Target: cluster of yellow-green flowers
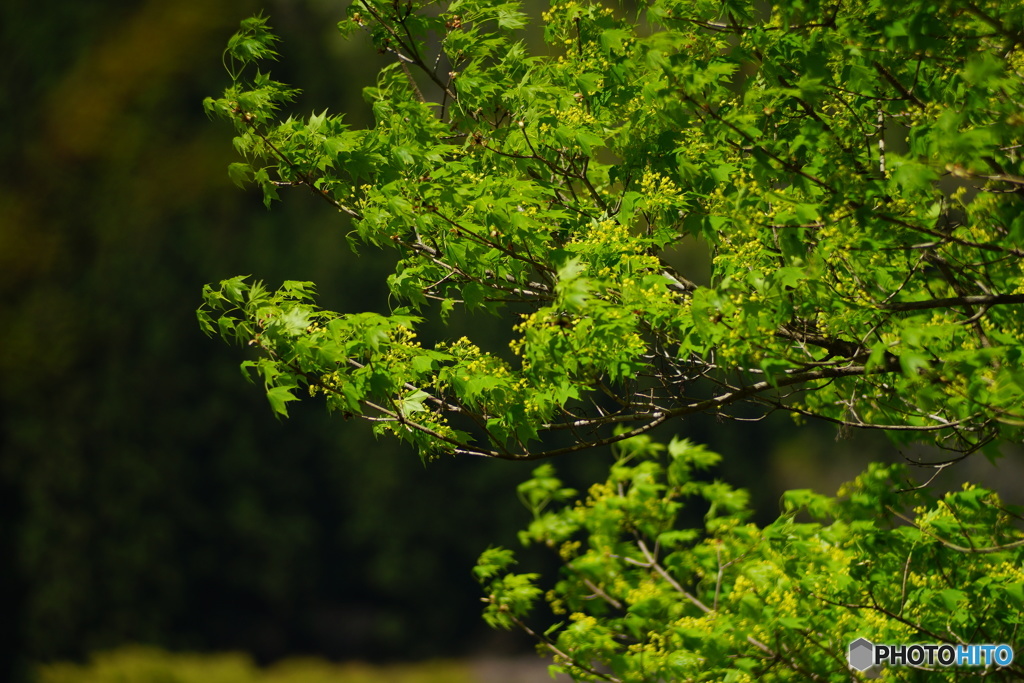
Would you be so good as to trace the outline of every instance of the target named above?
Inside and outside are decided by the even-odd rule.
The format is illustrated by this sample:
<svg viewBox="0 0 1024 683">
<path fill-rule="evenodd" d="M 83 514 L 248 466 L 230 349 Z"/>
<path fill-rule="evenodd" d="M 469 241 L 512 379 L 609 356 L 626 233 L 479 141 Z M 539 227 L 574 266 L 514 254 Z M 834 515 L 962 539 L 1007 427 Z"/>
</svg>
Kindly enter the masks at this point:
<svg viewBox="0 0 1024 683">
<path fill-rule="evenodd" d="M 545 317 L 547 317 L 534 312 L 529 314 L 524 314 L 520 323 L 515 324 L 512 328 L 513 332 L 520 333 L 522 336 L 512 340 L 509 344 L 510 349 L 518 356 L 523 356 L 525 352 L 527 341 L 525 333 L 536 326 L 539 320 Z"/>
<path fill-rule="evenodd" d="M 587 109 L 582 100 L 582 96 L 570 105 L 564 108 L 551 107 L 548 112 L 561 123 L 567 124 L 571 126 L 591 126 L 597 124 L 598 120 Z M 541 134 L 545 132 L 544 128 L 551 129 L 547 124 L 542 124 Z"/>
<path fill-rule="evenodd" d="M 398 325 L 391 331 L 389 335 L 392 342 L 399 345 L 403 345 L 413 347 L 420 347 L 420 342 L 414 341 L 417 336 L 415 331 L 403 325 Z"/>
<path fill-rule="evenodd" d="M 643 174 L 640 181 L 640 191 L 646 200 L 647 206 L 652 209 L 681 208 L 685 203 L 683 193 L 676 183 L 668 176 L 662 173 L 646 169 Z"/>
<path fill-rule="evenodd" d="M 455 359 L 460 360 L 480 357 L 484 352 L 466 336 L 462 336 L 454 342 L 439 341 L 435 348 L 439 351 L 443 351 L 448 353 L 455 357 Z"/>
<path fill-rule="evenodd" d="M 339 392 L 343 383 L 343 379 L 338 370 L 330 373 L 326 373 L 320 376 L 319 384 L 310 383 L 309 388 L 309 395 L 313 397 L 320 393 L 327 395 L 334 394 Z"/>
<path fill-rule="evenodd" d="M 452 367 L 456 369 L 460 378 L 464 381 L 470 379 L 470 373 L 479 371 L 492 365 L 492 357 L 485 353 L 467 337 L 463 336 L 451 343 L 442 341 L 435 346 L 436 350 L 448 353 L 452 356 L 454 362 Z M 446 385 L 446 381 L 441 384 Z M 499 363 L 496 367 L 500 367 Z"/>
<path fill-rule="evenodd" d="M 548 39 L 552 44 L 562 48 L 565 52 L 557 58 L 557 65 L 567 73 L 589 71 L 604 73 L 611 67 L 612 63 L 598 48 L 593 40 L 580 35 L 583 23 L 589 24 L 599 17 L 611 17 L 614 13 L 613 9 L 575 0 L 568 0 L 565 2 L 552 4 L 551 8 L 542 13 L 542 19 L 548 27 Z"/>
<path fill-rule="evenodd" d="M 422 457 L 428 460 L 433 460 L 443 453 L 449 452 L 454 448 L 446 439 L 455 439 L 456 435 L 455 431 L 450 425 L 444 415 L 434 409 L 430 409 L 403 416 L 401 418 L 379 422 L 374 426 L 377 431 L 389 433 L 403 439 L 411 440 L 417 443 Z M 434 433 L 430 435 L 416 427 L 417 426 Z"/>
<path fill-rule="evenodd" d="M 535 416 L 540 406 L 529 398 L 537 387 L 527 379 L 524 373 L 515 371 L 509 364 L 497 356 L 483 351 L 465 336 L 452 343 L 439 343 L 436 348 L 454 356 L 450 377 L 439 375 L 435 386 L 443 390 L 451 386 L 452 378 L 468 383 L 474 376 L 485 376 L 499 381 L 485 391 L 483 397 L 476 399 L 480 406 L 490 414 L 499 414 L 515 405 L 522 405 L 528 415 Z"/>
<path fill-rule="evenodd" d="M 596 246 L 609 244 L 618 245 L 632 249 L 637 248 L 632 241 L 629 227 L 613 219 L 605 219 L 592 223 L 570 240 L 569 245 Z"/>
</svg>

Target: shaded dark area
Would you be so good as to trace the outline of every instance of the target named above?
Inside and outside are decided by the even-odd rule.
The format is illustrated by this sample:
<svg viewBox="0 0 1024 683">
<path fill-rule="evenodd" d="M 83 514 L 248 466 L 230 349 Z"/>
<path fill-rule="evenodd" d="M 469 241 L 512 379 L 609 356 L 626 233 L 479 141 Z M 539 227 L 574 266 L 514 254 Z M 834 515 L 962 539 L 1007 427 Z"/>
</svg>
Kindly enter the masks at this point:
<svg viewBox="0 0 1024 683">
<path fill-rule="evenodd" d="M 199 650 L 243 649 L 264 661 L 301 652 L 337 658 L 412 659 L 497 646 L 479 619 L 479 593 L 469 574 L 473 561 L 488 544 L 512 544 L 527 518 L 514 493 L 531 466 L 481 461 L 440 461 L 426 467 L 392 440 L 375 440 L 366 425 L 328 416 L 316 401 L 296 406 L 288 421 L 275 420 L 260 390 L 241 380 L 237 367 L 245 352 L 201 336 L 194 315 L 203 283 L 251 272 L 275 285 L 284 279 L 315 280 L 327 307 L 344 310 L 388 309 L 383 273 L 388 254 L 352 254 L 345 241 L 346 222 L 314 196 L 295 195 L 268 214 L 257 194 L 240 192 L 227 180 L 226 165 L 235 160 L 227 126 L 204 118 L 200 100 L 224 88 L 220 51 L 239 20 L 261 8 L 248 0 L 74 3 L 61 0 L 44 11 L 18 0 L 0 8 L 0 30 L 11 57 L 0 69 L 4 87 L 0 177 L 0 442 L 0 661 L 6 681 L 32 662 L 81 657 L 90 651 L 132 641 Z M 306 88 L 298 111 L 348 111 L 355 125 L 367 123 L 359 89 L 371 82 L 379 59 L 363 42 L 343 43 L 332 30 L 343 5 L 278 1 L 265 8 L 283 39 L 284 60 L 273 75 Z M 710 420 L 676 427 L 734 457 L 725 476 L 739 485 L 765 485 L 765 428 L 720 429 Z M 577 487 L 595 478 L 610 456 L 601 452 L 563 460 L 557 465 Z M 776 494 L 765 491 L 769 513 Z M 793 480 L 775 472 L 772 483 Z"/>
<path fill-rule="evenodd" d="M 134 641 L 201 650 L 245 649 L 264 661 L 305 651 L 340 658 L 413 658 L 466 650 L 479 630 L 479 594 L 468 573 L 474 558 L 491 541 L 510 542 L 522 518 L 512 484 L 526 474 L 521 468 L 474 462 L 442 462 L 428 469 L 391 441 L 376 441 L 365 426 L 330 418 L 319 405 L 300 406 L 292 420 L 276 422 L 260 391 L 241 380 L 237 367 L 245 352 L 200 335 L 194 313 L 202 284 L 248 271 L 275 284 L 286 278 L 317 280 L 328 306 L 351 310 L 388 307 L 382 273 L 388 255 L 353 256 L 344 241 L 345 222 L 311 197 L 298 196 L 269 214 L 256 194 L 241 193 L 228 182 L 225 165 L 234 160 L 228 127 L 206 120 L 200 100 L 225 86 L 219 53 L 239 20 L 259 9 L 250 2 L 179 2 L 61 4 L 42 14 L 25 3 L 5 3 L 0 25 L 14 57 L 3 68 L 5 120 L 0 198 L 0 283 L 4 329 L 0 392 L 0 543 L 1 661 L 23 672 L 28 662 L 81 657 L 92 650 Z M 334 36 L 335 8 L 281 2 L 268 8 L 289 49 L 275 76 L 304 84 L 303 108 L 349 111 L 357 125 L 365 111 L 359 89 L 372 81 L 379 57 Z"/>
</svg>

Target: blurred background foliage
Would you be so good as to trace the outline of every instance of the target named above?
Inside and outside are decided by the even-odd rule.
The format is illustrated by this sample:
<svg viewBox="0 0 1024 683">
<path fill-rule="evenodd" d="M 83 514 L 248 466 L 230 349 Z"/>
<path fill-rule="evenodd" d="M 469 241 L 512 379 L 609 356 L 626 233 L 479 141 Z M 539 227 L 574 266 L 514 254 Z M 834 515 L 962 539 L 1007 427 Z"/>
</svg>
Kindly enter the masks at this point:
<svg viewBox="0 0 1024 683">
<path fill-rule="evenodd" d="M 510 545 L 527 520 L 513 489 L 530 467 L 503 462 L 441 461 L 426 467 L 392 440 L 376 441 L 364 425 L 329 417 L 315 401 L 301 404 L 286 422 L 275 421 L 261 391 L 243 381 L 236 366 L 245 353 L 201 336 L 194 315 L 203 283 L 252 272 L 274 286 L 284 279 L 317 281 L 325 305 L 335 310 L 388 310 L 384 278 L 391 256 L 367 251 L 356 259 L 345 243 L 346 222 L 312 196 L 296 194 L 267 213 L 258 194 L 241 192 L 229 182 L 225 168 L 234 159 L 228 126 L 205 119 L 200 100 L 220 92 L 228 80 L 220 67 L 222 47 L 240 19 L 264 9 L 283 40 L 275 78 L 304 87 L 297 111 L 345 111 L 354 126 L 371 123 L 360 93 L 384 61 L 363 41 L 344 42 L 333 29 L 346 3 L 321 1 L 175 0 L 76 2 L 57 0 L 44 10 L 26 0 L 7 0 L 0 9 L 0 30 L 4 46 L 0 182 L 0 571 L 0 680 L 26 676 L 30 663 L 75 660 L 128 643 L 148 643 L 178 650 L 248 652 L 261 664 L 297 654 L 384 660 L 429 658 L 516 647 L 487 632 L 479 617 L 479 592 L 469 573 L 476 556 L 490 543 Z M 865 441 L 833 443 L 830 429 L 792 433 L 792 422 L 783 418 L 741 430 L 700 419 L 670 428 L 727 454 L 724 478 L 755 489 L 755 499 L 771 518 L 782 487 L 817 486 L 827 490 L 865 464 Z M 608 462 L 608 453 L 589 453 L 556 463 L 567 482 L 584 488 Z M 465 319 L 449 335 L 471 329 L 483 345 L 489 325 Z M 45 680 L 64 681 L 57 668 Z"/>
<path fill-rule="evenodd" d="M 302 110 L 347 111 L 355 126 L 369 123 L 361 93 L 384 60 L 365 43 L 342 41 L 334 27 L 345 6 L 335 2 L 165 0 L 79 3 L 60 0 L 43 12 L 25 0 L 11 0 L 0 7 L 0 27 L 6 47 L 0 137 L 0 312 L 4 323 L 0 374 L 0 680 L 25 677 L 31 662 L 84 659 L 89 653 L 137 642 L 201 651 L 244 650 L 262 663 L 300 652 L 336 658 L 414 659 L 495 646 L 481 627 L 479 593 L 469 569 L 488 542 L 510 543 L 526 518 L 513 489 L 528 472 L 502 463 L 444 461 L 427 468 L 393 441 L 377 441 L 362 425 L 329 418 L 316 403 L 300 406 L 288 422 L 275 421 L 261 391 L 246 383 L 237 369 L 244 352 L 203 337 L 194 319 L 202 284 L 241 273 L 254 273 L 275 285 L 284 279 L 315 280 L 327 305 L 340 310 L 387 310 L 387 254 L 352 255 L 344 239 L 347 226 L 327 205 L 298 193 L 267 213 L 258 194 L 241 192 L 227 179 L 226 166 L 235 159 L 228 127 L 205 118 L 200 101 L 226 86 L 220 52 L 240 19 L 264 9 L 288 47 L 274 77 L 303 84 Z"/>
<path fill-rule="evenodd" d="M 189 683 L 471 683 L 477 679 L 473 668 L 465 663 L 449 660 L 434 660 L 413 665 L 372 665 L 361 663 L 330 664 L 320 659 L 296 658 L 284 660 L 267 668 L 257 668 L 250 657 L 240 653 L 208 655 L 174 654 L 150 647 L 126 646 L 113 651 L 92 656 L 88 664 L 80 665 L 63 663 L 41 666 L 38 683 L 117 683 L 132 682 Z"/>
</svg>

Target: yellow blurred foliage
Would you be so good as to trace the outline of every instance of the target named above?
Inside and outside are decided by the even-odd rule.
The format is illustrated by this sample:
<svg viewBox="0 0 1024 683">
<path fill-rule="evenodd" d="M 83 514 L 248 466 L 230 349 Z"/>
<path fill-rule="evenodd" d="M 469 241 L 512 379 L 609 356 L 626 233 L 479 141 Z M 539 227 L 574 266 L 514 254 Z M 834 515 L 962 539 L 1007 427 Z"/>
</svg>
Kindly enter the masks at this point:
<svg viewBox="0 0 1024 683">
<path fill-rule="evenodd" d="M 240 653 L 206 654 L 171 653 L 157 648 L 133 645 L 93 654 L 87 664 L 58 663 L 38 666 L 38 683 L 470 683 L 474 680 L 467 665 L 456 661 L 436 660 L 413 664 L 373 665 L 357 662 L 338 664 L 315 658 L 296 658 L 285 660 L 265 669 L 256 666 L 247 655 Z"/>
</svg>

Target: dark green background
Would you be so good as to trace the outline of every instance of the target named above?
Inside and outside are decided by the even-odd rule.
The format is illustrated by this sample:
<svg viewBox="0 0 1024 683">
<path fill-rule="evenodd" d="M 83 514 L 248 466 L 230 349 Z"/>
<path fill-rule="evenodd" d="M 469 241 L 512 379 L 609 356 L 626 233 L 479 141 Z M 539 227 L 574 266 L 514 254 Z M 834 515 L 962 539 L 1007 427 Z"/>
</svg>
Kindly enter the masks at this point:
<svg viewBox="0 0 1024 683">
<path fill-rule="evenodd" d="M 316 280 L 326 307 L 336 310 L 389 310 L 383 282 L 391 255 L 367 252 L 356 258 L 345 244 L 346 222 L 327 205 L 297 191 L 268 213 L 256 193 L 240 191 L 229 183 L 225 167 L 234 159 L 229 126 L 203 117 L 201 99 L 221 92 L 227 79 L 220 65 L 222 47 L 240 19 L 264 8 L 283 39 L 275 77 L 306 89 L 296 111 L 346 111 L 352 123 L 366 125 L 368 111 L 359 94 L 382 62 L 363 39 L 345 43 L 333 30 L 344 5 L 333 2 L 154 0 L 140 3 L 56 1 L 42 11 L 37 3 L 9 0 L 0 11 L 4 47 L 0 156 L 0 616 L 0 679 L 25 671 L 29 662 L 82 657 L 92 650 L 134 641 L 195 650 L 246 649 L 262 661 L 303 652 L 341 658 L 416 658 L 518 646 L 492 637 L 479 621 L 479 594 L 469 575 L 474 558 L 490 543 L 514 544 L 514 532 L 527 521 L 513 490 L 531 466 L 473 460 L 437 462 L 426 467 L 391 440 L 374 440 L 366 425 L 329 417 L 317 401 L 294 405 L 289 421 L 275 421 L 260 389 L 244 382 L 237 366 L 247 352 L 201 336 L 194 315 L 203 283 L 250 272 L 274 285 L 285 279 Z M 725 478 L 752 487 L 763 513 L 770 519 L 780 487 L 828 483 L 853 475 L 866 461 L 863 442 L 833 443 L 830 432 L 795 431 L 786 418 L 747 428 L 700 419 L 670 429 L 708 442 L 726 455 Z M 599 476 L 608 453 L 591 453 L 557 463 L 578 485 Z"/>
<path fill-rule="evenodd" d="M 56 2 L 44 12 L 30 2 L 4 2 L 0 22 L 5 48 L 0 207 L 0 556 L 0 662 L 24 672 L 27 662 L 82 657 L 92 650 L 136 641 L 197 650 L 246 649 L 263 661 L 295 653 L 385 659 L 457 654 L 488 645 L 470 567 L 489 542 L 511 543 L 527 515 L 515 499 L 514 484 L 529 473 L 525 467 L 471 460 L 422 466 L 416 456 L 389 440 L 375 440 L 366 425 L 329 417 L 318 402 L 298 405 L 291 420 L 275 421 L 260 390 L 244 381 L 237 367 L 246 352 L 203 337 L 194 318 L 204 283 L 251 272 L 275 285 L 284 279 L 315 280 L 327 306 L 337 310 L 388 310 L 384 277 L 391 255 L 367 253 L 356 259 L 345 243 L 346 222 L 327 205 L 302 192 L 267 213 L 258 194 L 242 192 L 229 183 L 225 167 L 235 159 L 228 124 L 206 120 L 200 101 L 227 85 L 220 52 L 239 20 L 263 8 L 281 34 L 286 57 L 273 74 L 306 89 L 298 110 L 346 111 L 355 125 L 368 123 L 361 91 L 383 61 L 364 40 L 345 43 L 335 31 L 342 3 L 160 1 L 146 2 Z"/>
</svg>

